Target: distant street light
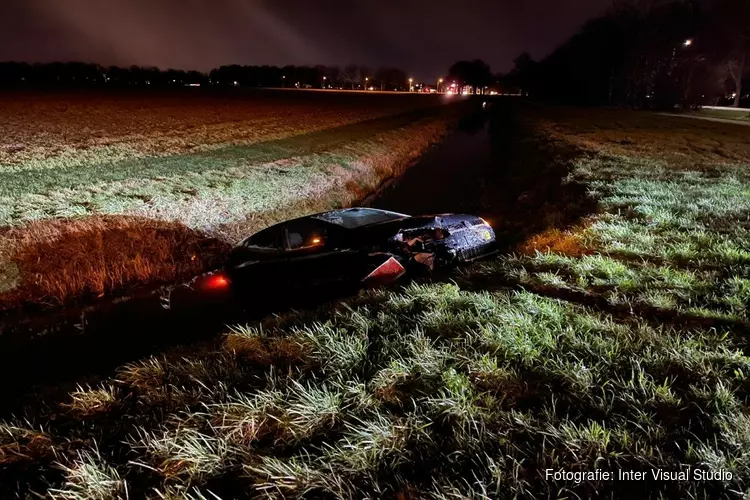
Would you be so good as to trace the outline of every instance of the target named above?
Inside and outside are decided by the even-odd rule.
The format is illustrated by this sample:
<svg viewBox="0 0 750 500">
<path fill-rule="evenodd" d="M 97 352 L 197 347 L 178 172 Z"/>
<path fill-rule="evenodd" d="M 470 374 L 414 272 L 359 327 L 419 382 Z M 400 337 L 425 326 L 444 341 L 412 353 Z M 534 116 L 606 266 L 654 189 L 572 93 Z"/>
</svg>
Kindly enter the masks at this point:
<svg viewBox="0 0 750 500">
<path fill-rule="evenodd" d="M 365 90 L 367 90 L 367 82 L 369 81 L 369 77 L 365 77 Z"/>
<path fill-rule="evenodd" d="M 437 84 L 437 92 L 440 92 L 440 88 L 443 81 L 443 78 L 439 78 Z"/>
<path fill-rule="evenodd" d="M 409 90 L 410 92 L 413 91 L 412 82 L 413 82 L 413 78 L 409 78 Z"/>
<path fill-rule="evenodd" d="M 282 75 L 282 87 L 285 88 L 285 75 Z"/>
<path fill-rule="evenodd" d="M 668 75 L 672 76 L 673 67 L 677 53 L 678 46 L 674 46 L 673 49 L 672 55 L 669 66 Z M 681 46 L 685 48 L 692 46 L 693 42 L 693 39 L 687 39 L 682 42 Z"/>
<path fill-rule="evenodd" d="M 327 77 L 325 76 L 322 77 L 323 81 L 323 88 L 327 87 L 326 86 L 326 81 Z"/>
</svg>

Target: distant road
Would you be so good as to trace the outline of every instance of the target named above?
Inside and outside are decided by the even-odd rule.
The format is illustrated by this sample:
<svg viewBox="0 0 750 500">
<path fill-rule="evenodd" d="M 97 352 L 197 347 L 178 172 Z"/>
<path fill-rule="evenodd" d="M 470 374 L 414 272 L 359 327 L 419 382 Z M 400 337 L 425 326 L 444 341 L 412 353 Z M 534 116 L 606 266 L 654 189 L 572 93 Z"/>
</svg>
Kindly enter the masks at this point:
<svg viewBox="0 0 750 500">
<path fill-rule="evenodd" d="M 721 123 L 726 123 L 746 126 L 750 126 L 750 121 L 737 120 L 703 116 L 698 116 L 694 114 L 688 114 L 666 113 L 658 113 L 665 116 L 691 118 L 700 120 L 711 121 Z"/>
</svg>

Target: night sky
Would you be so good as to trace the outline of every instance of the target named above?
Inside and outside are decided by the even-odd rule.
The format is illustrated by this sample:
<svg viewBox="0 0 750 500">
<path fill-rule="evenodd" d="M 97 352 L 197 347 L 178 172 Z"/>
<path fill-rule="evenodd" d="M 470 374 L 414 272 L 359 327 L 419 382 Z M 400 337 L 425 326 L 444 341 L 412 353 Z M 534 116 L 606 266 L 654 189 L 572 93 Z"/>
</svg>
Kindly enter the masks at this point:
<svg viewBox="0 0 750 500">
<path fill-rule="evenodd" d="M 460 59 L 482 58 L 492 66 L 493 71 L 507 71 L 518 53 L 526 49 L 536 58 L 543 57 L 576 31 L 585 20 L 604 11 L 612 0 L 520 0 L 506 1 L 476 0 L 432 1 L 386 0 L 41 0 L 0 0 L 0 60 L 39 62 L 76 60 L 111 65 L 151 65 L 168 68 L 208 70 L 223 64 L 343 64 L 354 62 L 374 67 L 388 65 L 400 67 L 417 78 L 431 79 L 445 72 L 450 63 Z"/>
</svg>

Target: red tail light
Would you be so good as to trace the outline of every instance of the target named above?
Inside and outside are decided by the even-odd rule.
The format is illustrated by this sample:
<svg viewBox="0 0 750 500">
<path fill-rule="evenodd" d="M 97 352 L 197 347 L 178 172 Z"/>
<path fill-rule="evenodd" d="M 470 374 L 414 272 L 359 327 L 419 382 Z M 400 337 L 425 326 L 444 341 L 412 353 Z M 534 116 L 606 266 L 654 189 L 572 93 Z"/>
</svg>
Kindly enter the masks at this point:
<svg viewBox="0 0 750 500">
<path fill-rule="evenodd" d="M 212 276 L 207 280 L 206 284 L 206 288 L 213 289 L 224 289 L 226 288 L 231 284 L 227 276 L 223 274 L 219 273 Z"/>
<path fill-rule="evenodd" d="M 370 273 L 363 281 L 363 283 L 369 286 L 377 286 L 392 283 L 405 273 L 404 267 L 393 257 L 390 258 Z"/>
</svg>

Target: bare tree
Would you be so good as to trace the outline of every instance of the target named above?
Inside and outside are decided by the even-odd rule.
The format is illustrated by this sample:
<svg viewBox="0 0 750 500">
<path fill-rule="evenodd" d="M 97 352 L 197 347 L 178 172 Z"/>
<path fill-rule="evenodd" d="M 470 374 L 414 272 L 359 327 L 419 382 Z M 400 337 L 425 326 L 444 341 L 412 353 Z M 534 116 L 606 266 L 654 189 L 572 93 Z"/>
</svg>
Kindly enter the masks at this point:
<svg viewBox="0 0 750 500">
<path fill-rule="evenodd" d="M 355 64 L 347 64 L 341 71 L 339 75 L 340 80 L 345 83 L 350 84 L 352 90 L 354 89 L 354 85 L 360 81 L 360 73 L 359 66 Z"/>
<path fill-rule="evenodd" d="M 748 64 L 748 54 L 750 50 L 750 0 L 718 0 L 715 7 L 713 29 L 713 34 L 720 45 L 727 72 L 734 84 L 735 97 L 733 105 L 739 108 L 742 95 L 742 82 L 748 71 L 750 64 Z"/>
<path fill-rule="evenodd" d="M 727 61 L 727 68 L 732 79 L 734 81 L 735 95 L 733 106 L 736 107 L 740 107 L 740 103 L 742 94 L 742 81 L 747 65 L 747 50 L 740 50 L 729 57 Z"/>
<path fill-rule="evenodd" d="M 367 66 L 360 66 L 358 69 L 359 74 L 360 82 L 366 90 L 368 81 L 372 81 L 373 73 L 372 69 Z"/>
<path fill-rule="evenodd" d="M 381 91 L 384 91 L 388 78 L 388 68 L 381 67 L 376 70 L 374 77 L 375 81 L 379 84 Z"/>
</svg>

